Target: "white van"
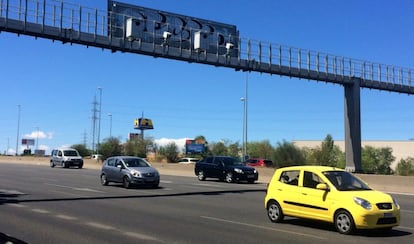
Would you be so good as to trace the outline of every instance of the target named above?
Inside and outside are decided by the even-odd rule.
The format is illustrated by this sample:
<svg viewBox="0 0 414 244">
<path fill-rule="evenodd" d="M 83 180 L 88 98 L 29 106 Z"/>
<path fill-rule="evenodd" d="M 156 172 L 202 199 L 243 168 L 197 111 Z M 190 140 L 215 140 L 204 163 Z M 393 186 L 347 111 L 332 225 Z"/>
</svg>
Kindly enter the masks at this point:
<svg viewBox="0 0 414 244">
<path fill-rule="evenodd" d="M 63 168 L 67 168 L 75 166 L 79 168 L 82 168 L 84 163 L 82 158 L 77 150 L 72 148 L 59 148 L 57 149 L 53 149 L 51 154 L 50 163 L 50 167 L 54 167 L 57 165 L 63 167 Z"/>
</svg>

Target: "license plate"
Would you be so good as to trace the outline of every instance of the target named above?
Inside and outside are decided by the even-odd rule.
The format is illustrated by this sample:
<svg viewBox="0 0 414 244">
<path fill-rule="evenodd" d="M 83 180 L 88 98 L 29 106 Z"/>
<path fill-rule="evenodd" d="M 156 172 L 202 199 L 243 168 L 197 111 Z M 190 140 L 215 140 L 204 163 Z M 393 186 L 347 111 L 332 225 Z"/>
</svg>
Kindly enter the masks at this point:
<svg viewBox="0 0 414 244">
<path fill-rule="evenodd" d="M 246 177 L 250 178 L 254 178 L 254 175 L 249 175 Z"/>
<path fill-rule="evenodd" d="M 393 214 L 391 213 L 384 213 L 384 218 L 392 218 L 393 216 Z"/>
</svg>

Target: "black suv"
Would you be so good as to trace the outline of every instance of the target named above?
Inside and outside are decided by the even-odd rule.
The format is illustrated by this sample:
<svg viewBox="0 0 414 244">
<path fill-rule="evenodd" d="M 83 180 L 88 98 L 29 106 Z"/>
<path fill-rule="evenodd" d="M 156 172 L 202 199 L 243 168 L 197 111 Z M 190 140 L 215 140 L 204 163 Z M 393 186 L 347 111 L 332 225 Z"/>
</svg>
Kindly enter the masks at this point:
<svg viewBox="0 0 414 244">
<path fill-rule="evenodd" d="M 195 174 L 201 182 L 207 178 L 217 178 L 225 181 L 229 183 L 234 182 L 242 181 L 246 181 L 250 183 L 253 183 L 258 180 L 258 173 L 256 169 L 252 167 L 247 166 L 238 159 L 238 158 L 226 156 L 213 156 L 209 157 L 206 157 L 199 161 L 195 165 Z"/>
</svg>

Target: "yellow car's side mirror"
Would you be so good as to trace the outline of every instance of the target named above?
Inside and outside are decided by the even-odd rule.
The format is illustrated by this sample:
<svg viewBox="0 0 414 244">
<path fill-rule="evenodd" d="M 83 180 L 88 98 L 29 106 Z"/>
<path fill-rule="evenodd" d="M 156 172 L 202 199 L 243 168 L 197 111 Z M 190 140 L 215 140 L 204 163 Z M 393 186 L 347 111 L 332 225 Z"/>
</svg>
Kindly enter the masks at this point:
<svg viewBox="0 0 414 244">
<path fill-rule="evenodd" d="M 322 190 L 329 191 L 329 189 L 328 185 L 324 183 L 319 183 L 321 184 L 317 184 L 316 189 Z"/>
</svg>

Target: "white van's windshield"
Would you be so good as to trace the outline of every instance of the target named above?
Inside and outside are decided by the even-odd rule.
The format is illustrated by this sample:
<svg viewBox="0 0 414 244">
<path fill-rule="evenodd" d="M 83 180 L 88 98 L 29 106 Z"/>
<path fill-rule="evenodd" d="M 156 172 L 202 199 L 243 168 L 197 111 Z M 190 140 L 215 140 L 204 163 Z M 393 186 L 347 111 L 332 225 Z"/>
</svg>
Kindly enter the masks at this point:
<svg viewBox="0 0 414 244">
<path fill-rule="evenodd" d="M 64 155 L 67 156 L 79 156 L 77 152 L 78 151 L 72 150 L 64 150 Z"/>
</svg>

